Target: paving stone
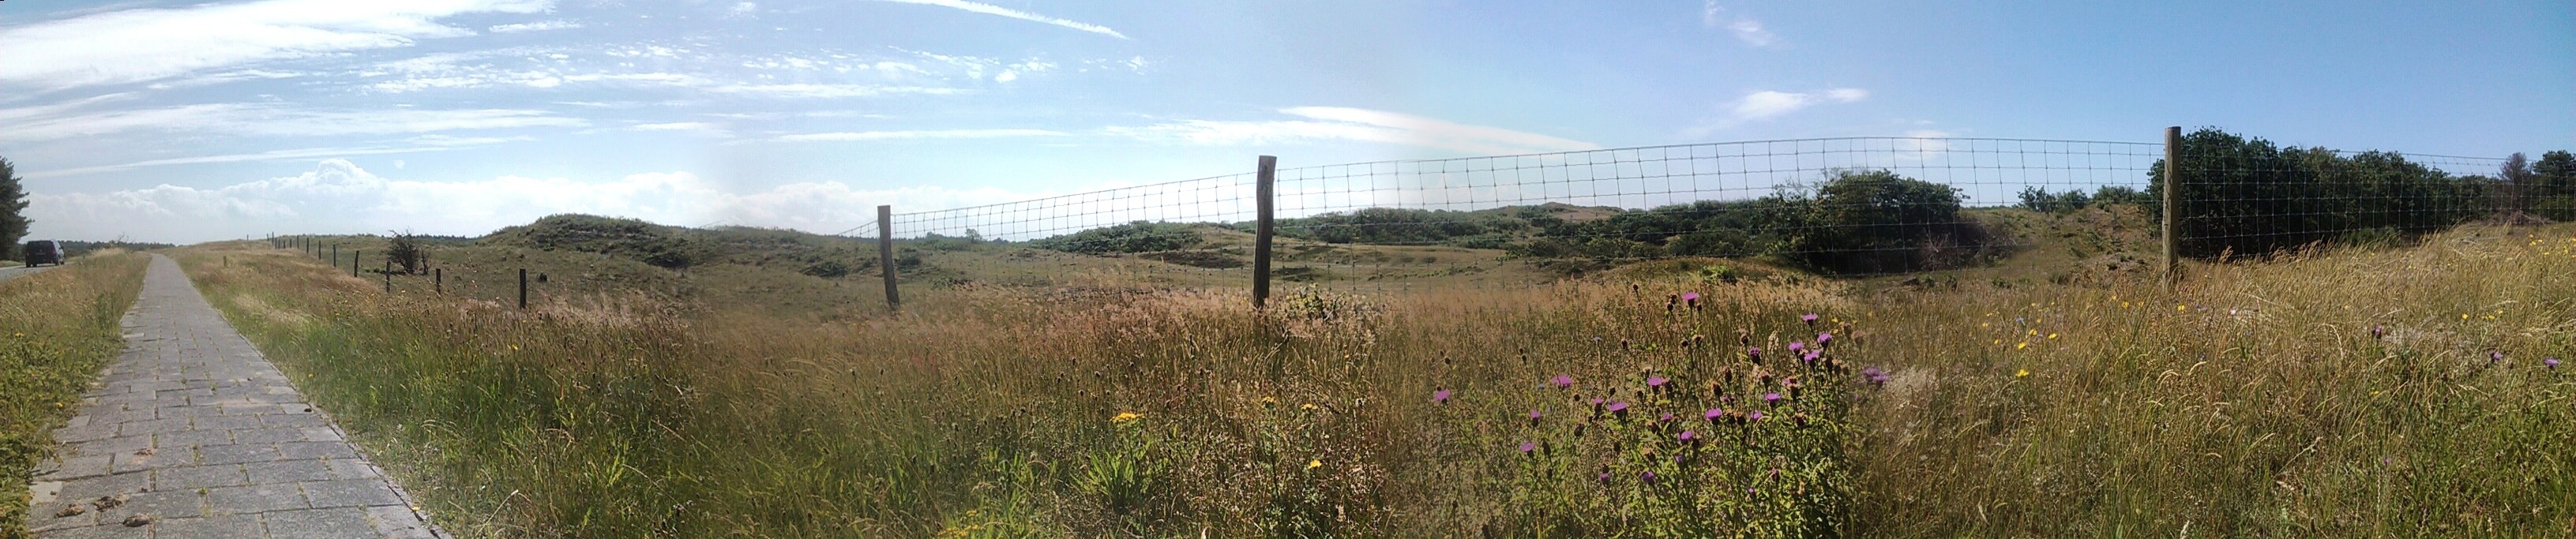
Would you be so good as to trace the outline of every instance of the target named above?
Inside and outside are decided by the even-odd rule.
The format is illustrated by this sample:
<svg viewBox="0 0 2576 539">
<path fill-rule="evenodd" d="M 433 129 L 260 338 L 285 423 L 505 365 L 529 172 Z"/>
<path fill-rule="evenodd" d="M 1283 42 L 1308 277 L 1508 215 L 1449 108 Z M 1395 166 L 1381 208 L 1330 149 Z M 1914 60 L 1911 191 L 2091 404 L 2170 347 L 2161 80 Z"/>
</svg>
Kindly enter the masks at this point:
<svg viewBox="0 0 2576 539">
<path fill-rule="evenodd" d="M 194 490 L 156 491 L 128 494 L 125 502 L 115 507 L 97 511 L 101 524 L 121 523 L 127 516 L 138 514 L 147 515 L 155 519 L 203 516 L 201 495 Z"/>
<path fill-rule="evenodd" d="M 262 515 L 269 538 L 274 539 L 341 539 L 364 533 L 372 533 L 377 525 L 370 522 L 366 510 L 358 507 L 337 508 L 284 511 L 266 513 Z"/>
<path fill-rule="evenodd" d="M 242 465 L 229 465 L 222 465 L 167 468 L 154 470 L 152 486 L 157 490 L 189 490 L 203 488 L 246 485 L 252 481 L 245 474 Z"/>
<path fill-rule="evenodd" d="M 200 446 L 217 445 L 229 445 L 237 442 L 233 438 L 233 432 L 224 430 L 192 430 L 160 434 L 156 436 L 156 442 L 160 447 L 175 450 L 186 450 Z"/>
<path fill-rule="evenodd" d="M 36 478 L 50 480 L 62 480 L 66 481 L 108 475 L 114 455 L 89 455 L 60 459 L 40 466 L 41 472 Z"/>
<path fill-rule="evenodd" d="M 373 479 L 355 479 L 302 483 L 302 487 L 316 507 L 399 505 L 404 503 L 384 481 Z"/>
<path fill-rule="evenodd" d="M 202 446 L 197 449 L 199 463 L 208 465 L 219 464 L 230 464 L 273 461 L 278 459 L 277 448 L 271 444 L 233 444 L 216 446 Z"/>
<path fill-rule="evenodd" d="M 235 434 L 235 442 L 245 444 L 277 444 L 283 442 L 302 442 L 304 437 L 300 429 L 272 428 L 260 428 L 240 431 Z"/>
<path fill-rule="evenodd" d="M 266 536 L 258 515 L 243 514 L 188 518 L 158 519 L 151 525 L 153 537 L 166 539 L 179 538 L 256 538 Z"/>
<path fill-rule="evenodd" d="M 345 442 L 290 442 L 278 444 L 279 455 L 283 458 L 289 459 L 359 458 L 357 452 Z"/>
<path fill-rule="evenodd" d="M 366 507 L 366 511 L 371 524 L 375 526 L 375 530 L 381 537 L 408 539 L 433 539 L 437 537 L 416 512 L 404 505 Z"/>
<path fill-rule="evenodd" d="M 205 499 L 209 514 L 252 514 L 272 511 L 302 509 L 310 507 L 303 492 L 294 483 L 267 483 L 242 486 L 206 488 Z"/>
<path fill-rule="evenodd" d="M 151 487 L 151 473 L 129 473 L 65 482 L 58 496 L 62 501 L 90 500 L 103 496 L 137 493 Z"/>
<path fill-rule="evenodd" d="M 291 483 L 345 479 L 360 479 L 360 477 L 348 477 L 336 474 L 326 462 L 321 460 L 287 460 L 280 461 L 245 464 L 250 481 L 257 483 Z"/>
</svg>

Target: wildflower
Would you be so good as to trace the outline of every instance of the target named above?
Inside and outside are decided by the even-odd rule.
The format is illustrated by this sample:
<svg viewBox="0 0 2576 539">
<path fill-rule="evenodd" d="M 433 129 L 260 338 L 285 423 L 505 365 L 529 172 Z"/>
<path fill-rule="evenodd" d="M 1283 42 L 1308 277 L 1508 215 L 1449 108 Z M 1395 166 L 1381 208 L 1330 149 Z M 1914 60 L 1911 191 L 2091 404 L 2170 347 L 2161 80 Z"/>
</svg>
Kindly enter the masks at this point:
<svg viewBox="0 0 2576 539">
<path fill-rule="evenodd" d="M 1623 414 L 1629 408 L 1629 404 L 1624 402 L 1611 402 L 1606 407 L 1606 411 L 1617 414 Z"/>
<path fill-rule="evenodd" d="M 1809 313 L 1801 316 L 1800 319 L 1807 324 L 1811 326 L 1815 324 L 1819 318 L 1819 316 L 1815 314 Z"/>
<path fill-rule="evenodd" d="M 1649 376 L 1646 381 L 1647 385 L 1651 388 L 1660 388 L 1670 381 L 1668 378 L 1657 376 Z"/>
<path fill-rule="evenodd" d="M 1678 440 L 1685 442 L 1695 442 L 1698 438 L 1694 431 L 1689 430 L 1685 430 L 1678 435 L 1677 436 Z"/>
<path fill-rule="evenodd" d="M 2549 357 L 2544 359 L 2543 364 L 2545 367 L 2553 369 L 2557 368 L 2561 361 L 2554 357 Z"/>
<path fill-rule="evenodd" d="M 2026 349 L 2030 343 L 2026 342 L 2021 342 L 2016 345 L 2015 349 Z"/>
<path fill-rule="evenodd" d="M 2176 308 L 2177 312 L 2183 311 L 2187 311 L 2189 306 L 2182 304 L 2178 304 Z"/>
<path fill-rule="evenodd" d="M 2028 377 L 2031 373 L 2026 369 L 2020 369 L 2016 371 L 2014 376 L 2017 378 L 2023 378 Z"/>
<path fill-rule="evenodd" d="M 1658 422 L 1671 422 L 1675 416 L 1668 412 L 1663 414 L 1659 417 Z"/>
<path fill-rule="evenodd" d="M 1569 388 L 1574 382 L 1573 378 L 1570 375 L 1560 374 L 1551 379 L 1550 382 L 1558 388 L 1561 389 Z"/>
<path fill-rule="evenodd" d="M 1748 421 L 1759 421 L 1763 419 L 1764 415 L 1761 411 L 1751 411 L 1746 416 Z"/>
<path fill-rule="evenodd" d="M 1301 409 L 1306 410 L 1314 410 L 1318 407 L 1311 403 L 1300 404 Z"/>
<path fill-rule="evenodd" d="M 1763 398 L 1766 403 L 1773 403 L 1781 399 L 1781 395 L 1776 392 L 1769 392 L 1764 395 Z"/>
<path fill-rule="evenodd" d="M 1305 469 L 1310 470 L 1315 469 L 1321 467 L 1320 459 L 1313 459 L 1306 465 Z"/>
<path fill-rule="evenodd" d="M 1447 389 L 1439 389 L 1433 393 L 1433 399 L 1435 403 L 1444 403 L 1450 399 L 1452 392 Z"/>
<path fill-rule="evenodd" d="M 2501 351 L 2491 350 L 2490 353 L 2490 361 L 2493 362 L 2502 360 L 2504 356 Z"/>
<path fill-rule="evenodd" d="M 1819 348 L 1823 347 L 1830 343 L 1834 338 L 1831 333 L 1819 333 L 1816 341 Z"/>
<path fill-rule="evenodd" d="M 1114 423 L 1126 423 L 1142 418 L 1141 414 L 1133 412 L 1122 412 L 1112 417 Z"/>
<path fill-rule="evenodd" d="M 1761 349 L 1757 347 L 1753 347 L 1748 349 L 1747 353 L 1749 357 L 1757 361 L 1760 359 L 1761 353 Z"/>
<path fill-rule="evenodd" d="M 1651 482 L 1655 480 L 1655 474 L 1651 471 L 1642 472 L 1641 477 L 1644 481 Z"/>
<path fill-rule="evenodd" d="M 1872 384 L 1883 385 L 1890 379 L 1885 371 L 1877 367 L 1868 367 L 1863 370 L 1862 374 L 1865 380 Z"/>
<path fill-rule="evenodd" d="M 1808 351 L 1801 357 L 1806 363 L 1813 364 L 1822 358 L 1821 354 L 1815 351 Z"/>
<path fill-rule="evenodd" d="M 2049 339 L 2054 339 L 2058 338 L 2059 334 L 2057 333 L 2050 333 L 2045 337 Z"/>
<path fill-rule="evenodd" d="M 2369 332 L 2375 340 L 2384 338 L 2386 332 L 2383 326 L 2374 325 Z"/>
<path fill-rule="evenodd" d="M 1699 310 L 1701 305 L 1697 302 L 1700 296 L 1697 292 L 1688 292 L 1681 295 L 1685 303 L 1691 310 Z"/>
<path fill-rule="evenodd" d="M 1727 415 L 1724 410 L 1716 408 L 1710 408 L 1704 414 L 1704 419 L 1714 422 L 1721 419 Z"/>
<path fill-rule="evenodd" d="M 1524 454 L 1528 454 L 1533 452 L 1537 446 L 1536 442 L 1525 442 L 1519 446 L 1519 451 Z"/>
<path fill-rule="evenodd" d="M 1788 350 L 1792 352 L 1800 352 L 1806 349 L 1804 342 L 1793 342 L 1788 345 Z"/>
<path fill-rule="evenodd" d="M 1533 409 L 1528 412 L 1528 418 L 1533 421 L 1536 421 L 1542 418 L 1541 410 Z"/>
</svg>

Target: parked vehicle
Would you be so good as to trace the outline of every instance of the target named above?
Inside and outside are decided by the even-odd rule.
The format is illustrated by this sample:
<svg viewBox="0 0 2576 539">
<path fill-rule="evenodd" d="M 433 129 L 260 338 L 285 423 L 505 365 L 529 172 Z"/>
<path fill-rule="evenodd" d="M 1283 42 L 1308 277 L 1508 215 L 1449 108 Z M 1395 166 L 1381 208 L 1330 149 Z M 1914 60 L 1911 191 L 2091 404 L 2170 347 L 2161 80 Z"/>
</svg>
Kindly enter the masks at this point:
<svg viewBox="0 0 2576 539">
<path fill-rule="evenodd" d="M 31 267 L 48 264 L 55 265 L 61 265 L 64 261 L 63 253 L 58 242 L 50 240 L 38 240 L 26 243 L 23 250 L 25 265 Z"/>
</svg>

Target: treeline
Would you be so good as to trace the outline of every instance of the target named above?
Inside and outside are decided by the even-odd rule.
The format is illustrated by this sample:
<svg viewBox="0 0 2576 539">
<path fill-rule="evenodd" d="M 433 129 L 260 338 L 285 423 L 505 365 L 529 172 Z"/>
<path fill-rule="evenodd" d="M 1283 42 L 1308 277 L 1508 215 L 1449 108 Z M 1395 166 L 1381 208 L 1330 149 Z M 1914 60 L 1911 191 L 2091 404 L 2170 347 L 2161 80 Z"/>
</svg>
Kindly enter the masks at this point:
<svg viewBox="0 0 2576 539">
<path fill-rule="evenodd" d="M 1279 236 L 1335 243 L 1450 246 L 1495 249 L 1571 272 L 1607 267 L 1624 261 L 1676 256 L 1762 257 L 1824 273 L 1871 274 L 1954 267 L 2001 255 L 1997 239 L 1974 219 L 1964 218 L 1957 189 L 1880 170 L 1845 170 L 1756 199 L 1696 202 L 1639 210 L 1604 208 L 1570 220 L 1566 205 L 1519 206 L 1470 211 L 1373 208 L 1280 220 L 1274 230 Z M 2269 252 L 2318 242 L 2395 240 L 2485 218 L 2576 220 L 2576 156 L 2553 150 L 2534 162 L 2517 153 L 2494 175 L 2454 175 L 2392 152 L 2345 153 L 2323 148 L 2284 147 L 2215 129 L 2202 129 L 2181 140 L 2180 250 L 2187 256 Z M 1094 254 L 1170 251 L 1197 247 L 1207 226 L 1252 231 L 1252 223 L 1191 225 L 1139 222 L 1037 240 L 1037 247 Z M 2151 167 L 2146 190 L 2121 185 L 2057 192 L 2034 186 L 2020 191 L 2018 208 L 2063 214 L 2095 206 L 2136 205 L 2157 224 L 2162 222 L 2164 162 Z"/>
</svg>

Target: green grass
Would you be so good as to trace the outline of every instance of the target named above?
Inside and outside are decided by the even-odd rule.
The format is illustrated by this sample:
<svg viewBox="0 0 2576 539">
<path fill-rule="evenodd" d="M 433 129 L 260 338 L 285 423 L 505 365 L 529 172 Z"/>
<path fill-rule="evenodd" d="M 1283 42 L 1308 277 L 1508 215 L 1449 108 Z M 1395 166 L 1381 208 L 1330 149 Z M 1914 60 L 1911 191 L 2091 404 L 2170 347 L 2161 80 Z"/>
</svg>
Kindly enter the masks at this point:
<svg viewBox="0 0 2576 539">
<path fill-rule="evenodd" d="M 82 393 L 122 346 L 117 324 L 138 293 L 147 256 L 128 253 L 103 253 L 79 258 L 64 267 L 0 282 L 0 477 L 9 478 L 12 488 L 0 488 L 0 538 L 27 537 L 24 518 L 29 501 L 27 489 L 14 487 L 30 478 L 31 467 L 52 453 L 52 430 L 77 411 Z"/>
<path fill-rule="evenodd" d="M 192 247 L 181 259 L 211 300 L 426 500 L 443 525 L 469 536 L 1636 536 L 2576 536 L 2576 367 L 2541 368 L 2540 357 L 2576 357 L 2576 229 L 2469 226 L 2402 248 L 2333 250 L 2191 267 L 2176 291 L 2129 271 L 2002 267 L 1952 274 L 1944 287 L 1820 279 L 1735 261 L 1660 263 L 1547 286 L 1444 288 L 1367 295 L 1283 293 L 1268 313 L 1245 309 L 1240 293 L 1114 270 L 1135 260 L 1067 258 L 1017 267 L 1091 269 L 1078 279 L 907 287 L 906 315 L 825 317 L 708 307 L 685 295 L 595 293 L 522 313 L 487 302 L 381 289 L 294 253 L 237 243 Z M 2076 216 L 2014 224 L 2064 234 L 2022 254 L 2087 265 L 2129 241 L 2114 225 L 2082 225 Z M 1783 359 L 1790 342 L 1811 346 L 1818 329 L 1840 336 L 1817 365 Z M 1697 419 L 1706 409 L 1767 413 L 1765 422 Z M 1592 397 L 1633 405 L 1626 418 L 1592 409 Z M 967 249 L 938 256 L 1014 259 L 1012 251 Z M 1703 293 L 1699 308 L 1667 304 L 1682 291 Z M 1890 373 L 1883 385 L 1857 375 L 1865 367 Z"/>
</svg>

